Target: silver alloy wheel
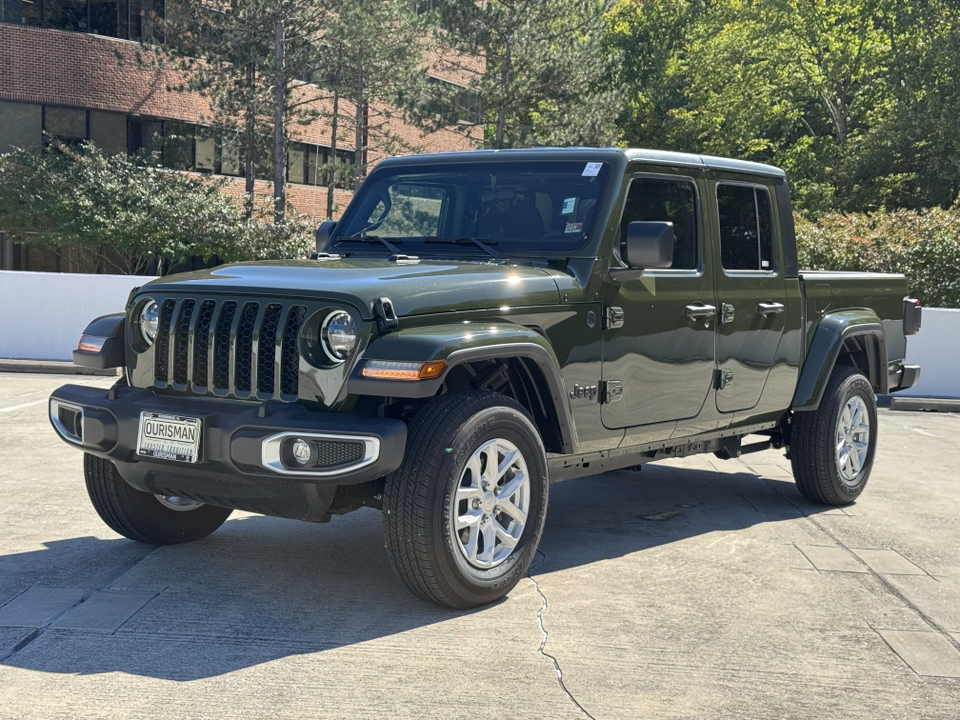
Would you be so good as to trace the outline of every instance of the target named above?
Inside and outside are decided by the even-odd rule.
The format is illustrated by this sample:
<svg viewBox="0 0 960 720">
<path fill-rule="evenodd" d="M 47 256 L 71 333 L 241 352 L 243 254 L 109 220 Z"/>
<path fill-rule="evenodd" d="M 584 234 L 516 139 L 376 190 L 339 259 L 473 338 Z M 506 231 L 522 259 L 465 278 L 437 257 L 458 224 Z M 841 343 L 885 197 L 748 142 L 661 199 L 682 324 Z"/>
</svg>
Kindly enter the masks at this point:
<svg viewBox="0 0 960 720">
<path fill-rule="evenodd" d="M 837 423 L 835 456 L 841 482 L 848 487 L 856 487 L 858 483 L 857 479 L 863 467 L 870 446 L 870 420 L 866 403 L 858 396 L 853 396 L 841 409 Z"/>
<path fill-rule="evenodd" d="M 155 494 L 160 503 L 169 509 L 180 512 L 186 512 L 194 510 L 204 505 L 204 503 L 180 496 L 167 496 Z"/>
<path fill-rule="evenodd" d="M 478 447 L 467 462 L 451 500 L 448 528 L 453 544 L 460 550 L 458 560 L 475 569 L 487 570 L 503 563 L 515 549 L 525 527 L 531 502 L 530 482 L 526 462 L 518 448 L 507 440 L 496 437 Z"/>
</svg>

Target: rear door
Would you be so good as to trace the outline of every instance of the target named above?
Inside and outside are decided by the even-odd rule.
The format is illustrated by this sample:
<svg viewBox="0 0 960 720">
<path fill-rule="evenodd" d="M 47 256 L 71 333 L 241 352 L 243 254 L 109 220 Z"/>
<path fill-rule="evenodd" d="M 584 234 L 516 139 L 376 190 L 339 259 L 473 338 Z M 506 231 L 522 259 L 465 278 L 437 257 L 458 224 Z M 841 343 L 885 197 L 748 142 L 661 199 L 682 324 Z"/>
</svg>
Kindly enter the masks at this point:
<svg viewBox="0 0 960 720">
<path fill-rule="evenodd" d="M 646 271 L 640 279 L 619 283 L 607 282 L 604 286 L 603 377 L 606 396 L 600 410 L 603 426 L 612 429 L 669 422 L 698 416 L 712 388 L 715 366 L 715 306 L 714 277 L 710 269 L 710 248 L 705 244 L 702 195 L 706 187 L 703 177 L 690 174 L 697 171 L 679 169 L 675 172 L 637 173 L 632 177 L 620 223 L 620 242 L 624 239 L 629 221 L 668 221 L 674 224 L 675 242 L 672 269 Z"/>
<path fill-rule="evenodd" d="M 726 413 L 754 408 L 758 404 L 772 368 L 777 361 L 787 319 L 787 294 L 777 225 L 774 188 L 772 183 L 745 181 L 730 174 L 717 182 L 713 196 L 719 228 L 720 254 L 715 273 L 718 305 L 717 374 L 716 404 L 719 411 Z"/>
</svg>

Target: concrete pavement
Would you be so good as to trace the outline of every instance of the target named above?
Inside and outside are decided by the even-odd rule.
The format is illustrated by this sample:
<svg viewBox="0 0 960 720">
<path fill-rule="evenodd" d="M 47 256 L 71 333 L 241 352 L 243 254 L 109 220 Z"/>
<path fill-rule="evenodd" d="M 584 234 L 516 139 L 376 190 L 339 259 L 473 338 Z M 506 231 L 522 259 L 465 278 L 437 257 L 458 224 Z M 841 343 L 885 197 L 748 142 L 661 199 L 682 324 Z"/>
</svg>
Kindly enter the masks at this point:
<svg viewBox="0 0 960 720">
<path fill-rule="evenodd" d="M 113 379 L 0 374 L 0 718 L 516 718 L 957 718 L 960 714 L 960 415 L 880 411 L 880 446 L 871 482 L 859 503 L 843 510 L 816 507 L 799 498 L 782 453 L 771 450 L 728 462 L 701 456 L 554 485 L 538 564 L 504 602 L 472 613 L 446 611 L 413 598 L 393 575 L 383 551 L 378 512 L 366 509 L 321 526 L 238 513 L 201 543 L 155 549 L 117 537 L 98 519 L 84 492 L 80 453 L 57 440 L 46 419 L 46 396 L 63 381 L 108 386 Z"/>
</svg>

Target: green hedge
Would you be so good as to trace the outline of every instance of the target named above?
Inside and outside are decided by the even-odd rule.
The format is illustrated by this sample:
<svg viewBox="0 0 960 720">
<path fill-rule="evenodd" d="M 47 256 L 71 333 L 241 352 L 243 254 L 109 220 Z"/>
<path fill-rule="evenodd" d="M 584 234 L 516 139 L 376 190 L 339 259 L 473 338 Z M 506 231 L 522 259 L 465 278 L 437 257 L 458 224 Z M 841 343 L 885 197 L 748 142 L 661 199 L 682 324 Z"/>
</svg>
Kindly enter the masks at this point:
<svg viewBox="0 0 960 720">
<path fill-rule="evenodd" d="M 948 210 L 941 209 L 880 211 L 868 214 L 829 214 L 812 221 L 796 216 L 798 249 L 801 268 L 902 273 L 909 278 L 911 296 L 918 298 L 925 306 L 960 308 L 960 207 L 956 206 Z"/>
</svg>

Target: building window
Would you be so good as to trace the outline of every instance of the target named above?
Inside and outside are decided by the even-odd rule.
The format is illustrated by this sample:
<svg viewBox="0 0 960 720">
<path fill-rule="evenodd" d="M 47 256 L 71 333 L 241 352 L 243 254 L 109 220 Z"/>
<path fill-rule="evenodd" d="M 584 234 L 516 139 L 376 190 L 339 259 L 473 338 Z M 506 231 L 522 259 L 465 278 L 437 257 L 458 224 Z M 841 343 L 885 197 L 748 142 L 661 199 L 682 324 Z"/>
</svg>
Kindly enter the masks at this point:
<svg viewBox="0 0 960 720">
<path fill-rule="evenodd" d="M 44 106 L 44 130 L 48 138 L 59 140 L 67 144 L 77 144 L 88 139 L 87 111 L 83 109 L 62 107 Z"/>
<path fill-rule="evenodd" d="M 8 152 L 17 147 L 39 147 L 42 143 L 42 107 L 38 105 L 0 101 L 0 154 Z"/>
<path fill-rule="evenodd" d="M 69 31 L 90 33 L 132 40 L 162 40 L 162 22 L 165 15 L 165 0 L 0 0 L 0 21 L 19 24 L 49 27 Z"/>
<path fill-rule="evenodd" d="M 477 124 L 482 123 L 482 104 L 477 93 L 464 86 L 442 79 L 430 76 L 427 81 L 430 88 L 427 94 L 421 99 L 419 104 L 422 112 L 435 114 L 442 117 L 455 117 L 458 123 L 465 124 Z"/>
<path fill-rule="evenodd" d="M 226 139 L 217 136 L 211 128 L 181 121 L 147 118 L 97 110 L 0 101 L 0 153 L 8 152 L 17 147 L 40 147 L 54 139 L 72 146 L 89 140 L 107 154 L 136 153 L 158 153 L 160 164 L 171 169 L 219 174 L 236 177 L 243 176 L 245 159 L 240 137 L 230 137 Z M 325 186 L 334 174 L 337 187 L 350 188 L 354 179 L 355 152 L 351 150 L 337 150 L 337 170 L 329 167 L 331 156 L 330 148 L 308 143 L 294 143 L 288 148 L 287 179 L 289 183 Z M 269 162 L 256 170 L 258 179 L 272 179 Z"/>
<path fill-rule="evenodd" d="M 128 126 L 126 114 L 90 110 L 89 115 L 89 139 L 107 154 L 114 155 L 128 152 Z"/>
</svg>

